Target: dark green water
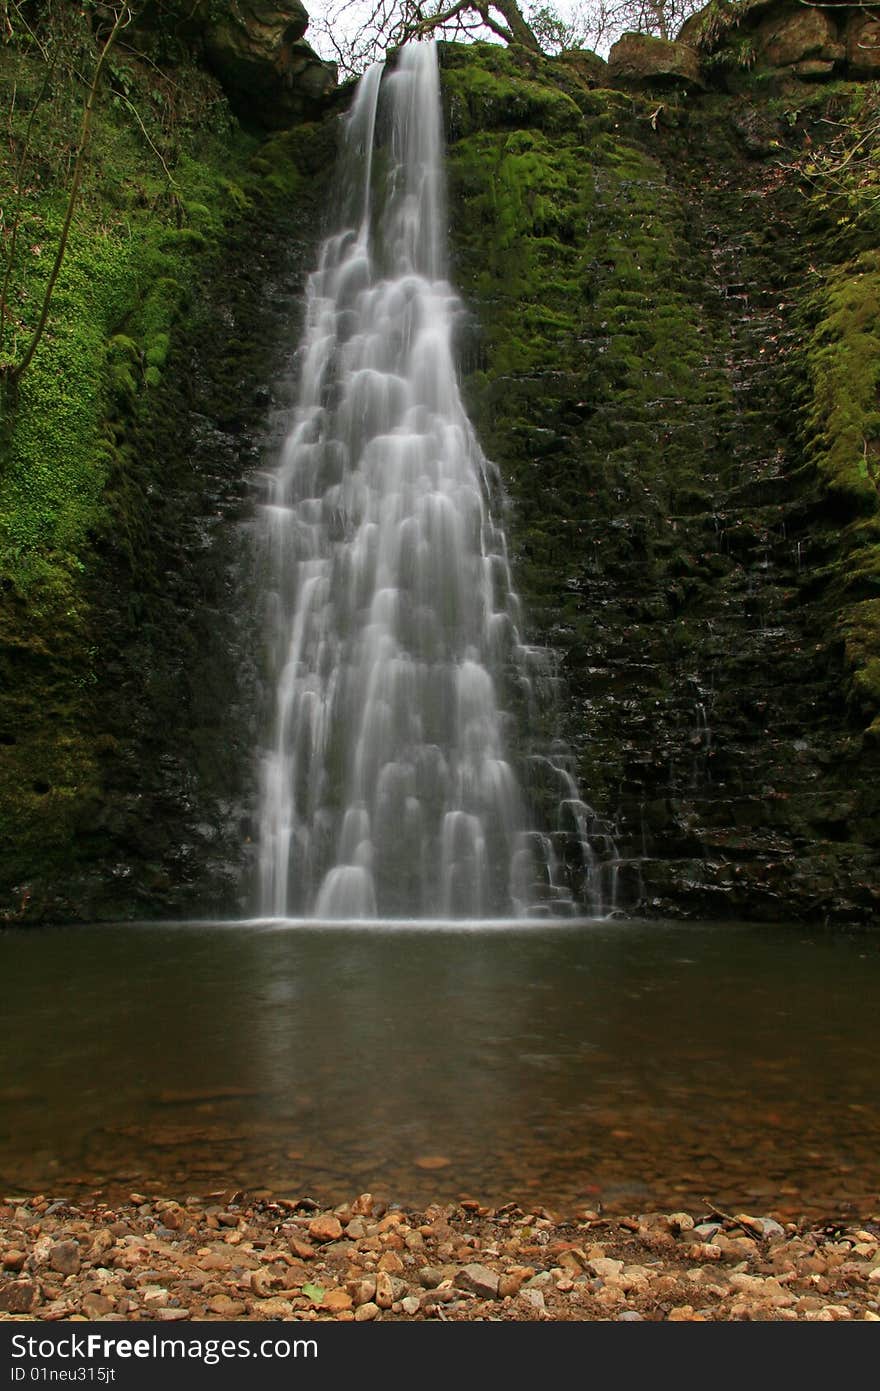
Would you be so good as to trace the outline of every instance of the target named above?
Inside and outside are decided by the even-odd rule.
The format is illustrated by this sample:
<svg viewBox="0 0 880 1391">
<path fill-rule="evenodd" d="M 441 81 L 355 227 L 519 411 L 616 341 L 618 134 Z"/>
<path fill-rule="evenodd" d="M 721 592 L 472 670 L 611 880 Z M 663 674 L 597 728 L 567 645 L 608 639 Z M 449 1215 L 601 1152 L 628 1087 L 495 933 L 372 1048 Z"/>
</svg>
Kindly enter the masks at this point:
<svg viewBox="0 0 880 1391">
<path fill-rule="evenodd" d="M 727 1209 L 828 1216 L 880 1209 L 880 1118 L 877 1061 L 880 1038 L 880 939 L 776 927 L 611 923 L 507 928 L 406 930 L 198 925 L 7 931 L 0 936 L 5 1025 L 0 1046 L 0 1192 L 63 1196 L 140 1191 L 178 1196 L 240 1187 L 341 1201 L 365 1189 L 404 1204 L 468 1195 L 487 1201 L 524 1200 L 566 1210 L 581 1204 L 625 1211 L 713 1202 Z"/>
</svg>

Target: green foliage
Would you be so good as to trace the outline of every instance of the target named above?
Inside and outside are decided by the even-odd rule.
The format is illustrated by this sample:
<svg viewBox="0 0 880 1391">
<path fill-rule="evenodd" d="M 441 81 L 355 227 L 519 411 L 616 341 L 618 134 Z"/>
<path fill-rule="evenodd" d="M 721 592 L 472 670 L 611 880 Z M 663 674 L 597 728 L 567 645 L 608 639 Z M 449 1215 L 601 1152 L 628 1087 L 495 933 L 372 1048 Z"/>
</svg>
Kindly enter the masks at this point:
<svg viewBox="0 0 880 1391">
<path fill-rule="evenodd" d="M 481 323 L 478 340 L 464 352 L 472 371 L 465 385 L 481 440 L 516 498 L 517 581 L 533 621 L 575 643 L 585 624 L 576 587 L 560 579 L 590 562 L 590 516 L 643 511 L 649 489 L 652 507 L 672 512 L 695 496 L 694 461 L 717 447 L 730 407 L 730 386 L 706 358 L 711 330 L 691 276 L 682 201 L 660 161 L 648 152 L 644 138 L 654 106 L 618 92 L 593 89 L 572 100 L 563 124 L 554 100 L 531 102 L 529 125 L 510 131 L 501 104 L 471 111 L 473 121 L 449 149 L 450 194 L 454 207 L 454 278 Z M 497 81 L 515 69 L 515 56 L 496 50 Z M 601 786 L 603 771 L 591 768 L 591 787 Z M 559 59 L 544 71 L 565 71 Z"/>
<path fill-rule="evenodd" d="M 834 84 L 814 111 L 827 130 L 826 144 L 811 145 L 788 169 L 806 188 L 804 227 L 822 257 L 815 269 L 816 285 L 802 300 L 803 346 L 798 362 L 802 370 L 801 398 L 806 454 L 833 509 L 843 522 L 839 544 L 822 576 L 833 615 L 831 620 L 843 643 L 849 674 L 848 696 L 859 717 L 868 723 L 872 738 L 880 740 L 880 514 L 880 254 L 876 249 L 880 226 L 880 186 L 877 181 L 876 158 L 880 144 L 880 98 L 874 84 Z"/>
<path fill-rule="evenodd" d="M 44 336 L 16 391 L 0 398 L 0 732 L 0 852 L 6 884 L 74 873 L 82 823 L 101 797 L 101 754 L 91 704 L 100 677 L 90 598 L 96 543 L 113 531 L 116 553 L 145 564 L 144 481 L 131 466 L 127 433 L 162 408 L 160 386 L 187 320 L 196 287 L 219 257 L 231 225 L 264 197 L 263 180 L 250 164 L 257 142 L 237 130 L 217 84 L 179 48 L 179 66 L 164 71 L 132 54 L 117 54 L 96 111 L 81 192 Z M 0 146 L 0 244 L 9 259 L 7 314 L 0 361 L 15 362 L 33 331 L 62 225 L 86 87 L 78 74 L 92 72 L 96 48 L 85 10 L 64 0 L 47 0 L 45 28 L 16 31 L 13 42 L 0 47 L 0 103 L 4 111 L 4 139 Z M 46 84 L 47 44 L 60 50 L 50 83 Z"/>
<path fill-rule="evenodd" d="M 449 128 L 456 137 L 492 128 L 518 128 L 536 126 L 548 132 L 570 130 L 580 125 L 580 112 L 577 102 L 554 81 L 547 81 L 552 66 L 561 75 L 564 69 L 539 56 L 486 44 L 475 44 L 465 49 L 463 57 L 459 48 L 447 46 L 443 54 L 443 90 Z"/>
<path fill-rule="evenodd" d="M 830 497 L 856 511 L 878 511 L 877 456 L 880 446 L 880 253 L 870 252 L 834 268 L 809 305 L 816 322 L 807 347 L 809 386 L 806 421 L 813 459 Z"/>
<path fill-rule="evenodd" d="M 214 249 L 226 223 L 248 200 L 243 188 L 253 141 L 214 133 L 215 89 L 211 88 L 206 120 L 191 107 L 191 95 L 170 120 L 169 93 L 187 78 L 183 72 L 170 79 L 129 58 L 114 65 L 114 84 L 139 103 L 139 122 L 108 93 L 99 109 L 81 198 L 43 340 L 14 400 L 7 396 L 0 489 L 0 578 L 22 594 L 41 590 L 40 603 L 66 602 L 91 531 L 100 523 L 103 489 L 113 457 L 103 424 L 109 411 L 132 410 L 141 391 L 158 383 L 172 344 L 173 328 L 186 303 L 186 287 L 199 273 L 203 257 Z M 14 181 L 16 159 L 32 114 L 31 144 L 19 190 L 20 223 L 9 291 L 5 359 L 14 362 L 35 322 L 64 213 L 73 115 L 83 93 L 75 79 L 61 78 L 53 95 L 36 108 L 44 72 L 43 54 L 32 44 L 3 51 L 0 67 L 0 97 L 9 108 L 12 139 L 3 153 L 7 181 Z"/>
</svg>

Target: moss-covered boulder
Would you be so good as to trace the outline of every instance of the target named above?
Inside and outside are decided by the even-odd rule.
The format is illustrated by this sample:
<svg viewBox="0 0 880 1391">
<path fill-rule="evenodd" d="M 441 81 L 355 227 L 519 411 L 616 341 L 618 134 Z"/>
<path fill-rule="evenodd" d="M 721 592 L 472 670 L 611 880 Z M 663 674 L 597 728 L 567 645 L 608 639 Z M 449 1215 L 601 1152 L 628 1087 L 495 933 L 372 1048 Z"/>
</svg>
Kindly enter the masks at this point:
<svg viewBox="0 0 880 1391">
<path fill-rule="evenodd" d="M 828 12 L 816 7 L 800 7 L 792 11 L 783 8 L 778 12 L 771 12 L 758 28 L 756 38 L 757 63 L 768 67 L 779 68 L 796 65 L 808 60 L 824 60 L 832 63 L 843 59 L 845 53 L 836 22 Z"/>
<path fill-rule="evenodd" d="M 848 68 L 851 75 L 875 79 L 880 75 L 880 18 L 874 13 L 860 9 L 850 15 L 846 25 L 844 36 Z"/>
<path fill-rule="evenodd" d="M 611 47 L 608 60 L 609 74 L 613 82 L 636 86 L 674 85 L 698 89 L 704 86 L 699 56 L 694 49 L 682 42 L 665 40 L 641 33 L 626 33 Z"/>
</svg>

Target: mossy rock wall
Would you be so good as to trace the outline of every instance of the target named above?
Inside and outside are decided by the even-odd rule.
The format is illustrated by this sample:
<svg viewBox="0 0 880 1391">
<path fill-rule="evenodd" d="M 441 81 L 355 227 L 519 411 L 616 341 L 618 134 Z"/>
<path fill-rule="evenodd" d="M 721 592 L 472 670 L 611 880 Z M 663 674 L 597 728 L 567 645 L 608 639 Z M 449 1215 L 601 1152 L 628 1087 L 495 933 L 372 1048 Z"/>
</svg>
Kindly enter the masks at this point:
<svg viewBox="0 0 880 1391">
<path fill-rule="evenodd" d="M 853 99 L 845 85 L 792 95 L 630 94 L 578 85 L 564 63 L 481 47 L 444 50 L 455 277 L 473 317 L 463 340 L 466 390 L 485 448 L 501 469 L 510 504 L 509 536 L 532 639 L 559 653 L 565 695 L 564 734 L 577 752 L 582 793 L 616 829 L 621 903 L 638 911 L 766 918 L 870 919 L 876 905 L 878 820 L 877 753 L 870 726 L 878 709 L 874 536 L 877 373 L 874 251 L 854 251 L 805 195 L 796 160 L 828 134 L 827 119 Z"/>
<path fill-rule="evenodd" d="M 642 913 L 869 922 L 878 895 L 880 610 L 876 489 L 879 238 L 870 216 L 815 195 L 797 172 L 839 117 L 863 111 L 864 93 L 846 84 L 726 94 L 604 90 L 578 65 L 478 45 L 441 51 L 449 156 L 454 279 L 469 312 L 459 338 L 465 390 L 483 444 L 505 482 L 509 542 L 530 642 L 557 656 L 562 723 L 537 732 L 573 749 L 582 792 L 616 837 L 620 905 Z M 260 691 L 258 621 L 248 528 L 257 495 L 255 481 L 289 403 L 284 383 L 334 147 L 333 125 L 298 128 L 262 146 L 236 129 L 218 96 L 212 129 L 191 128 L 176 156 L 174 195 L 116 108 L 105 108 L 96 155 L 103 153 L 62 283 L 51 334 L 4 425 L 0 637 L 0 889 L 5 920 L 221 915 L 247 912 Z M 27 207 L 49 245 L 62 205 L 50 183 Z M 4 69 L 20 91 L 27 74 Z"/>
<path fill-rule="evenodd" d="M 314 255 L 323 185 L 336 151 L 334 126 L 305 126 L 263 142 L 240 131 L 213 79 L 184 56 L 167 72 L 130 56 L 121 59 L 97 109 L 84 184 L 43 341 L 16 391 L 5 392 L 0 446 L 0 921 L 241 913 L 246 904 L 259 689 L 252 598 L 246 591 L 252 549 L 242 523 L 252 516 L 274 378 L 292 354 L 306 270 Z M 72 79 L 43 97 L 40 53 L 13 46 L 0 52 L 0 83 L 13 113 L 4 169 L 12 186 L 30 112 L 35 112 L 3 351 L 14 362 L 34 320 L 65 209 L 70 132 L 76 130 L 84 92 Z M 74 33 L 88 62 L 89 30 Z"/>
</svg>

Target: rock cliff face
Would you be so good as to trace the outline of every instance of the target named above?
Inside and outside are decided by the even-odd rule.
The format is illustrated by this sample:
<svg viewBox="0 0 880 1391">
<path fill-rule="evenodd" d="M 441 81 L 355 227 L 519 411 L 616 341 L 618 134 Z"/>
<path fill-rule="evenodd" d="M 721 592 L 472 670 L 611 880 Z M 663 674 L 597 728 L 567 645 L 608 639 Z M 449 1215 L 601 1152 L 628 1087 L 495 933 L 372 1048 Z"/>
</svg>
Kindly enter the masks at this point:
<svg viewBox="0 0 880 1391">
<path fill-rule="evenodd" d="M 624 900 L 645 910 L 764 917 L 869 918 L 876 902 L 878 813 L 874 670 L 877 649 L 871 574 L 877 497 L 873 460 L 877 376 L 866 368 L 867 342 L 877 330 L 872 252 L 857 249 L 874 235 L 866 210 L 832 238 L 798 173 L 800 156 L 826 139 L 828 112 L 861 99 L 852 88 L 703 95 L 661 83 L 639 95 L 566 81 L 561 68 L 494 49 L 444 53 L 457 279 L 477 320 L 468 347 L 468 388 L 484 444 L 508 481 L 518 577 L 539 638 L 559 652 L 569 700 L 565 732 L 579 752 L 583 789 L 602 815 L 616 822 Z M 862 633 L 866 651 L 858 653 L 849 629 Z"/>
<path fill-rule="evenodd" d="M 442 48 L 455 278 L 470 314 L 461 341 L 467 397 L 486 452 L 498 464 L 509 501 L 508 532 L 531 639 L 557 656 L 565 741 L 575 750 L 583 792 L 616 834 L 621 904 L 638 912 L 868 922 L 876 908 L 880 803 L 880 521 L 877 486 L 880 431 L 880 228 L 870 176 L 848 183 L 849 149 L 880 124 L 865 48 L 849 38 L 863 14 L 714 3 L 676 45 L 628 44 L 607 66 L 590 54 L 550 59 L 490 46 Z M 304 275 L 314 254 L 336 130 L 333 116 L 245 149 L 232 127 L 179 172 L 177 202 L 130 172 L 96 205 L 96 226 L 116 225 L 112 199 L 132 196 L 119 218 L 165 217 L 148 256 L 121 239 L 133 270 L 115 287 L 88 361 L 70 366 L 72 390 L 93 383 L 95 498 L 85 523 L 24 522 L 29 495 L 9 483 L 69 426 L 38 437 L 23 406 L 2 441 L 3 610 L 0 614 L 0 837 L 5 920 L 246 912 L 259 654 L 242 545 L 260 464 L 274 452 Z M 232 101 L 247 104 L 254 44 L 267 43 L 260 70 L 286 63 L 302 39 L 295 7 L 241 2 L 220 19 L 248 30 L 234 64 L 216 31 L 185 31 Z M 95 241 L 77 252 L 93 298 L 123 262 L 93 254 Z M 793 38 L 792 21 L 805 12 L 817 33 Z M 798 65 L 833 63 L 831 81 Z"/>
</svg>

